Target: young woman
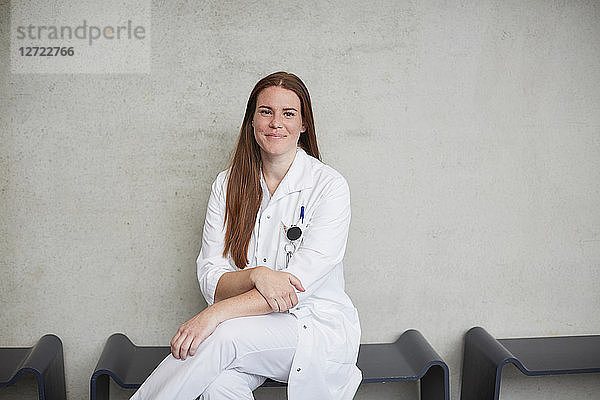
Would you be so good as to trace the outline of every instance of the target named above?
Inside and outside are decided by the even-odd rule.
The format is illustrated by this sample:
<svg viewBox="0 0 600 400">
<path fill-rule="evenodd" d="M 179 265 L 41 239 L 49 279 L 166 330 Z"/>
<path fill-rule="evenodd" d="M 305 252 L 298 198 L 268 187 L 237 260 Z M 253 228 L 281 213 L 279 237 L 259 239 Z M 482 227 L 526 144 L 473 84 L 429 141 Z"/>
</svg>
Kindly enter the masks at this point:
<svg viewBox="0 0 600 400">
<path fill-rule="evenodd" d="M 208 307 L 181 326 L 171 341 L 171 353 L 156 369 L 131 399 L 253 399 L 252 392 L 268 378 L 288 383 L 288 400 L 352 399 L 361 380 L 361 372 L 356 366 L 360 337 L 358 314 L 344 290 L 343 260 L 350 221 L 350 201 L 348 183 L 338 172 L 320 161 L 309 94 L 303 82 L 293 74 L 278 71 L 260 80 L 250 94 L 235 153 L 229 169 L 220 173 L 213 183 L 204 226 L 202 246 L 197 262 L 199 283 Z"/>
</svg>

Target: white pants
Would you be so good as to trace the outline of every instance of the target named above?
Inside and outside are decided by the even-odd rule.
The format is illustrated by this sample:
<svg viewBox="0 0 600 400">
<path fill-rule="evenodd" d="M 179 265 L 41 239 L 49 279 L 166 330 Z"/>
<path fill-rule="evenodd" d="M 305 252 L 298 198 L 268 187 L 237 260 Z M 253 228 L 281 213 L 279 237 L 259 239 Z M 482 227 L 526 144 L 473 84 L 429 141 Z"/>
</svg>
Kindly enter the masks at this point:
<svg viewBox="0 0 600 400">
<path fill-rule="evenodd" d="M 298 323 L 296 317 L 288 313 L 272 313 L 267 315 L 236 318 L 224 322 L 200 345 L 194 356 L 188 356 L 186 360 L 175 359 L 172 355 L 167 356 L 146 380 L 130 400 L 170 399 L 185 400 L 193 400 L 199 397 L 204 400 L 254 399 L 252 391 L 258 387 L 268 378 L 283 382 L 287 382 L 298 341 Z"/>
</svg>

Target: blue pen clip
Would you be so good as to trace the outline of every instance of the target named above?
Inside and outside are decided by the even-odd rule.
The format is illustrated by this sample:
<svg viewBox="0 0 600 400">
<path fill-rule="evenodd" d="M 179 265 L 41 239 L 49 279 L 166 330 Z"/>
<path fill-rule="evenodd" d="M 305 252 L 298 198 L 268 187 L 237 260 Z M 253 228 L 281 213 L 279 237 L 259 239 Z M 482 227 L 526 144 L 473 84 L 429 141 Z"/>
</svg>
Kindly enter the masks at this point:
<svg viewBox="0 0 600 400">
<path fill-rule="evenodd" d="M 303 224 L 304 220 L 304 206 L 301 206 L 300 217 L 300 218 Z"/>
</svg>

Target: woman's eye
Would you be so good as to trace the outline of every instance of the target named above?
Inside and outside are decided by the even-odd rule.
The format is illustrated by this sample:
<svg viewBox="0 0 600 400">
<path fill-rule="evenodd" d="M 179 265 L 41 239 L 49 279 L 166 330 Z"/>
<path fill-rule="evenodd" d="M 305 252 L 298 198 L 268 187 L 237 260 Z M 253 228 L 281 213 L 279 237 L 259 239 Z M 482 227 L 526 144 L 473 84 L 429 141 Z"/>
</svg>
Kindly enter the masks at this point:
<svg viewBox="0 0 600 400">
<path fill-rule="evenodd" d="M 265 109 L 258 111 L 261 113 L 259 114 L 266 115 L 270 114 L 270 110 L 266 110 Z"/>
<path fill-rule="evenodd" d="M 286 112 L 283 114 L 287 117 L 292 117 L 296 115 L 292 112 Z"/>
</svg>

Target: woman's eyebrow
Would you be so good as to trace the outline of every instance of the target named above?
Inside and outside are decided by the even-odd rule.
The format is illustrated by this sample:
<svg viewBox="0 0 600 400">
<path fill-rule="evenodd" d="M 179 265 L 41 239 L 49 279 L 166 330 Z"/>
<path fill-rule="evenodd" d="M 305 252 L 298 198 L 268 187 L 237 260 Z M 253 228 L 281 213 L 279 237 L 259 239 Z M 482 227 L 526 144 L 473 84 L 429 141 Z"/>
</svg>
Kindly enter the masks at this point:
<svg viewBox="0 0 600 400">
<path fill-rule="evenodd" d="M 297 112 L 298 110 L 292 107 L 284 107 L 282 110 L 284 111 L 291 110 L 295 111 Z M 269 106 L 264 105 L 260 105 L 256 108 L 265 108 L 271 110 L 273 109 Z"/>
</svg>

